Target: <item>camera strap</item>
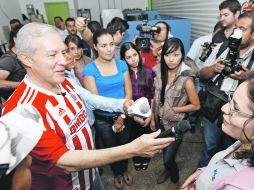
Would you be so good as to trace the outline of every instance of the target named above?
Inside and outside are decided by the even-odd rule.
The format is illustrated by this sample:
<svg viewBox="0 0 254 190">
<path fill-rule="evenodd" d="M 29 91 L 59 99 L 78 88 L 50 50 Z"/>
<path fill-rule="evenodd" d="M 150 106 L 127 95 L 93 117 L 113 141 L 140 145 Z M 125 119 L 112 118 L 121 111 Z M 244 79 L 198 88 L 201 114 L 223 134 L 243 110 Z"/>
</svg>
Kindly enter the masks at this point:
<svg viewBox="0 0 254 190">
<path fill-rule="evenodd" d="M 224 42 L 223 43 L 220 47 L 216 55 L 216 60 L 228 47 L 228 40 Z"/>
</svg>

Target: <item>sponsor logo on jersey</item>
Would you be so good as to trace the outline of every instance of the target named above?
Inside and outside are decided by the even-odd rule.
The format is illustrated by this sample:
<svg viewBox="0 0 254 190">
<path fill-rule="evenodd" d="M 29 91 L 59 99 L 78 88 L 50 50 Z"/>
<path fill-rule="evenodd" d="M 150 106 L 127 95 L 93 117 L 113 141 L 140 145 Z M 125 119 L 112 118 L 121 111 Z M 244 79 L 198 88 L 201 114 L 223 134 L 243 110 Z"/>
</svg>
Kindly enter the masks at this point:
<svg viewBox="0 0 254 190">
<path fill-rule="evenodd" d="M 70 124 L 69 130 L 70 128 L 71 135 L 73 135 L 83 128 L 84 126 L 85 128 L 85 125 L 89 126 L 87 117 L 86 112 L 86 110 L 82 110 L 75 118 Z"/>
</svg>

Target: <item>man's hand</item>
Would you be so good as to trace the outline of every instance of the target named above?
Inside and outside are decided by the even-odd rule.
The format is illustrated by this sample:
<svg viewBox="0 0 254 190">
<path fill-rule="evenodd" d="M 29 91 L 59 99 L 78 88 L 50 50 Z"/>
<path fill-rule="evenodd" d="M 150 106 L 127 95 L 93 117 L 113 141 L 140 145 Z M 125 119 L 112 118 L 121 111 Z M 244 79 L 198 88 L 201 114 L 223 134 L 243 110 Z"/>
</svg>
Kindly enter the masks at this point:
<svg viewBox="0 0 254 190">
<path fill-rule="evenodd" d="M 156 57 L 160 56 L 162 50 L 161 50 L 158 52 L 157 48 L 153 41 L 149 42 L 151 43 L 150 50 L 151 50 L 154 57 Z"/>
<path fill-rule="evenodd" d="M 124 127 L 124 122 L 123 118 L 120 117 L 122 116 L 117 116 L 119 117 L 115 120 L 114 125 L 114 127 L 116 131 L 116 133 L 118 133 L 124 130 L 125 126 Z"/>
<path fill-rule="evenodd" d="M 219 57 L 216 61 L 216 62 L 217 63 L 212 66 L 214 74 L 215 73 L 221 73 L 225 67 L 225 65 L 223 65 L 221 60 L 220 59 Z"/>
<path fill-rule="evenodd" d="M 245 79 L 249 72 L 249 71 L 246 67 L 242 66 L 242 70 L 238 71 L 236 71 L 232 74 L 230 74 L 230 77 L 237 80 L 244 80 Z"/>
<path fill-rule="evenodd" d="M 123 109 L 126 115 L 128 115 L 128 110 L 134 102 L 134 101 L 130 99 L 126 99 L 124 102 L 123 107 Z"/>
<path fill-rule="evenodd" d="M 81 33 L 85 30 L 87 26 L 87 22 L 85 22 L 85 18 L 83 17 L 78 17 L 75 22 L 76 27 L 79 32 Z"/>
<path fill-rule="evenodd" d="M 122 117 L 121 116 L 117 116 L 119 117 L 115 120 L 114 125 L 114 127 L 116 131 L 116 133 L 118 133 L 124 130 L 125 126 L 124 125 L 124 121 Z"/>
<path fill-rule="evenodd" d="M 196 181 L 202 172 L 203 171 L 199 169 L 197 170 L 187 178 L 181 188 L 181 190 L 189 190 L 194 189 L 196 188 L 192 188 L 195 184 Z"/>
<path fill-rule="evenodd" d="M 149 134 L 145 134 L 143 135 L 131 142 L 132 147 L 133 145 L 133 150 L 135 150 L 136 157 L 137 156 L 148 157 L 152 157 L 161 150 L 168 146 L 168 145 L 176 139 L 172 138 L 160 138 L 156 139 L 156 137 L 161 133 L 161 129 L 157 131 Z"/>
</svg>

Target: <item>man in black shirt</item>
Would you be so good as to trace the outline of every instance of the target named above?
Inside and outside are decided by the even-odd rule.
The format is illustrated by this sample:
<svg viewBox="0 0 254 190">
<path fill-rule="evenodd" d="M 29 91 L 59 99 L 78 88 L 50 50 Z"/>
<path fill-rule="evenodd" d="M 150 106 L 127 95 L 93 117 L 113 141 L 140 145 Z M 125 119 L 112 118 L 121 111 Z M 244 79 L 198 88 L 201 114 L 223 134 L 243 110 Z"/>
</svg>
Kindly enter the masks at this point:
<svg viewBox="0 0 254 190">
<path fill-rule="evenodd" d="M 25 76 L 26 72 L 22 64 L 21 63 L 17 58 L 16 53 L 15 55 L 16 49 L 15 44 L 16 36 L 19 30 L 22 26 L 23 25 L 17 25 L 10 33 L 10 51 L 6 52 L 0 59 L 0 97 L 4 99 L 6 101 L 13 92 Z"/>
</svg>

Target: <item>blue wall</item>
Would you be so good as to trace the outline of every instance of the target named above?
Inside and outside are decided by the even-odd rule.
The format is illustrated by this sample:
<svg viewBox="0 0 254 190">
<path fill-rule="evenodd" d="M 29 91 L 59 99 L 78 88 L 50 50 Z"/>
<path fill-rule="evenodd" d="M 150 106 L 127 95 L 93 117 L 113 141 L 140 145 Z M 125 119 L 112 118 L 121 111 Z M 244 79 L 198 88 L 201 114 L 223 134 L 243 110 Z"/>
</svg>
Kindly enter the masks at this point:
<svg viewBox="0 0 254 190">
<path fill-rule="evenodd" d="M 171 34 L 175 37 L 176 37 L 180 38 L 183 42 L 186 54 L 189 50 L 190 46 L 191 26 L 191 20 L 189 19 L 176 18 L 176 17 L 163 16 L 155 15 L 155 18 L 159 18 L 161 19 L 152 20 L 148 20 L 148 24 L 150 25 L 154 25 L 157 22 L 161 20 L 165 21 L 166 22 L 170 25 L 171 29 Z M 132 41 L 135 36 L 139 36 L 139 32 L 140 31 L 136 30 L 136 26 L 143 23 L 142 21 L 129 21 L 128 23 L 130 27 L 127 31 L 125 36 L 123 40 L 123 42 L 127 42 Z"/>
</svg>

